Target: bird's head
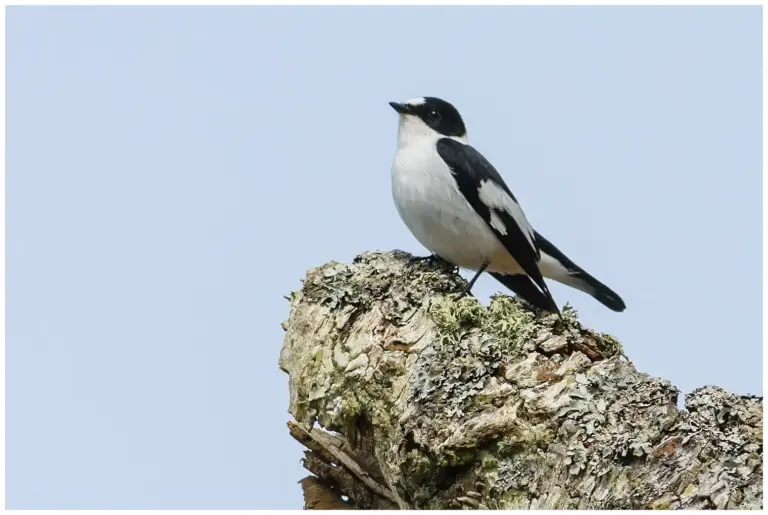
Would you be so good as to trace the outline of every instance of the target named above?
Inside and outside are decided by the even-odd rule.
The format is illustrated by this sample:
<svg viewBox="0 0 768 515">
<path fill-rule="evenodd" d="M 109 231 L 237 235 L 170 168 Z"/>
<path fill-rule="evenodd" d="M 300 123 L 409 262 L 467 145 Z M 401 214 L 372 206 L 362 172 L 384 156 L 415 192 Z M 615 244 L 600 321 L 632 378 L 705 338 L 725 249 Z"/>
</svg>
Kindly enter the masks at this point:
<svg viewBox="0 0 768 515">
<path fill-rule="evenodd" d="M 400 137 L 407 139 L 417 137 L 452 137 L 460 139 L 466 138 L 466 128 L 459 112 L 451 103 L 435 97 L 421 97 L 401 103 L 390 102 L 390 106 L 400 114 Z"/>
</svg>

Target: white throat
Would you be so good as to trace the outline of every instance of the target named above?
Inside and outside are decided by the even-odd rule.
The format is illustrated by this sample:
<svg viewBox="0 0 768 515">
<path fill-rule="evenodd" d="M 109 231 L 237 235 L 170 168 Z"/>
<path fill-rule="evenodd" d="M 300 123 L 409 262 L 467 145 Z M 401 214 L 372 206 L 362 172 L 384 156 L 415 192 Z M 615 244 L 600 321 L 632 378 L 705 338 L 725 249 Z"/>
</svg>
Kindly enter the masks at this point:
<svg viewBox="0 0 768 515">
<path fill-rule="evenodd" d="M 439 133 L 423 122 L 419 117 L 412 115 L 400 115 L 398 131 L 398 150 L 413 145 L 433 144 L 439 139 L 447 137 L 466 144 L 468 142 L 466 134 L 462 137 L 448 136 Z"/>
</svg>

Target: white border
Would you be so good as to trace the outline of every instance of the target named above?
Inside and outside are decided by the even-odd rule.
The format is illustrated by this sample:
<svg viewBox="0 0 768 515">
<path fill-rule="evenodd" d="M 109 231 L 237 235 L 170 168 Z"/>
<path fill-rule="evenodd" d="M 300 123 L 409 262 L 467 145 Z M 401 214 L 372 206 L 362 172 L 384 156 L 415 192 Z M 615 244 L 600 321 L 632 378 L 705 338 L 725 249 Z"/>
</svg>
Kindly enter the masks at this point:
<svg viewBox="0 0 768 515">
<path fill-rule="evenodd" d="M 486 1 L 476 4 L 469 4 L 468 2 L 423 0 L 419 2 L 379 1 L 363 3 L 350 1 L 338 1 L 330 3 L 315 1 L 293 2 L 279 2 L 229 1 L 219 4 L 194 0 L 182 1 L 178 0 L 152 1 L 144 0 L 112 2 L 106 1 L 91 1 L 69 2 L 62 0 L 49 0 L 45 1 L 4 2 L 3 7 L 16 6 L 53 5 L 66 6 L 77 5 L 172 6 L 239 6 L 266 5 L 321 6 L 325 5 L 344 6 L 445 6 L 477 5 L 488 6 L 510 5 L 545 6 L 670 6 L 669 2 L 647 1 L 617 1 L 594 0 L 586 4 L 579 2 L 563 2 Z M 0 187 L 0 197 L 2 201 L 2 209 L 0 213 L 0 226 L 2 230 L 0 283 L 3 293 L 0 308 L 0 325 L 3 329 L 0 339 L 2 369 L 0 373 L 0 457 L 5 465 L 5 330 L 6 326 L 5 313 L 5 204 L 5 166 L 3 166 Z M 736 3 L 704 1 L 676 0 L 673 6 L 763 6 L 762 25 L 764 32 L 768 19 L 765 7 L 766 1 L 744 1 Z M 2 113 L 5 118 L 5 9 L 3 9 L 0 18 L 3 34 L 0 44 L 0 60 L 2 64 Z M 766 295 L 766 281 L 768 245 L 763 236 L 763 261 L 762 274 L 763 296 L 763 321 L 768 313 L 768 305 Z M 56 514 L 79 513 L 95 513 L 109 510 L 26 510 L 24 514 L 52 513 Z M 189 513 L 203 510 L 120 510 L 125 513 L 155 513 L 159 514 L 180 513 Z M 768 47 L 763 34 L 762 44 L 763 78 L 763 90 L 764 94 L 768 75 L 765 64 Z M 0 470 L 0 506 L 5 509 L 5 466 Z M 766 209 L 765 200 L 768 187 L 763 173 L 763 229 L 768 225 L 768 209 Z M 763 95 L 763 148 L 767 147 L 765 95 Z M 3 122 L 1 151 L 4 165 L 6 147 L 5 124 Z M 259 510 L 279 513 L 294 512 L 301 513 L 303 510 Z M 255 511 L 228 510 L 233 513 L 249 513 Z M 763 351 L 763 373 L 766 369 L 766 357 Z M 557 513 L 549 510 L 542 510 L 543 513 Z M 763 327 L 763 341 L 765 344 L 765 327 Z M 763 378 L 763 393 L 765 390 L 765 382 Z M 454 513 L 449 511 L 439 513 Z"/>
<path fill-rule="evenodd" d="M 34 5 L 49 6 L 53 5 L 68 6 L 79 6 L 83 5 L 98 6 L 211 6 L 219 7 L 226 6 L 368 6 L 503 6 L 507 5 L 520 6 L 661 6 L 666 7 L 689 6 L 764 6 L 766 1 L 750 0 L 737 2 L 678 0 L 671 2 L 640 0 L 619 2 L 604 0 L 594 0 L 588 3 L 573 1 L 547 2 L 543 1 L 539 2 L 507 0 L 485 0 L 475 3 L 453 0 L 444 1 L 428 0 L 406 2 L 402 1 L 374 1 L 366 2 L 346 1 L 324 2 L 319 1 L 283 2 L 266 2 L 238 0 L 230 0 L 219 3 L 214 3 L 198 0 L 164 0 L 156 1 L 146 0 L 124 1 L 92 1 L 69 2 L 65 0 L 35 0 L 23 2 L 5 2 L 5 6 L 23 5 L 27 6 Z"/>
</svg>

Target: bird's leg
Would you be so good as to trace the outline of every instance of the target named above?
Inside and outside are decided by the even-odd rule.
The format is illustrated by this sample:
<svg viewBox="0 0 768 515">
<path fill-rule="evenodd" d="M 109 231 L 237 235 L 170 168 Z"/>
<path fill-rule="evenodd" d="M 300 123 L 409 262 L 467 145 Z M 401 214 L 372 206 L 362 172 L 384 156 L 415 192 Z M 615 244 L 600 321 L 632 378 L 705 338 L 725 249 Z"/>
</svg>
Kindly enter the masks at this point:
<svg viewBox="0 0 768 515">
<path fill-rule="evenodd" d="M 461 295 L 466 295 L 471 293 L 471 290 L 477 280 L 482 273 L 486 270 L 490 263 L 490 261 L 486 261 L 478 270 L 471 280 L 469 282 L 463 291 Z"/>
</svg>

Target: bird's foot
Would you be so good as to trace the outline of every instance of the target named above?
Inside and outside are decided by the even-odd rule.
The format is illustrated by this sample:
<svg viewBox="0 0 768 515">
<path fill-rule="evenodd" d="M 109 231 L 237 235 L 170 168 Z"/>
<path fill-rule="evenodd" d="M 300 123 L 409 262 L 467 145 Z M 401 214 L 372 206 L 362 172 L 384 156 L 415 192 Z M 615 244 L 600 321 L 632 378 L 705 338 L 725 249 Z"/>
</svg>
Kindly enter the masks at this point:
<svg viewBox="0 0 768 515">
<path fill-rule="evenodd" d="M 440 257 L 434 254 L 432 254 L 425 256 L 418 256 L 410 258 L 408 262 L 414 263 L 425 262 L 429 262 L 429 264 L 441 266 L 447 268 L 455 268 L 455 265 Z"/>
</svg>

